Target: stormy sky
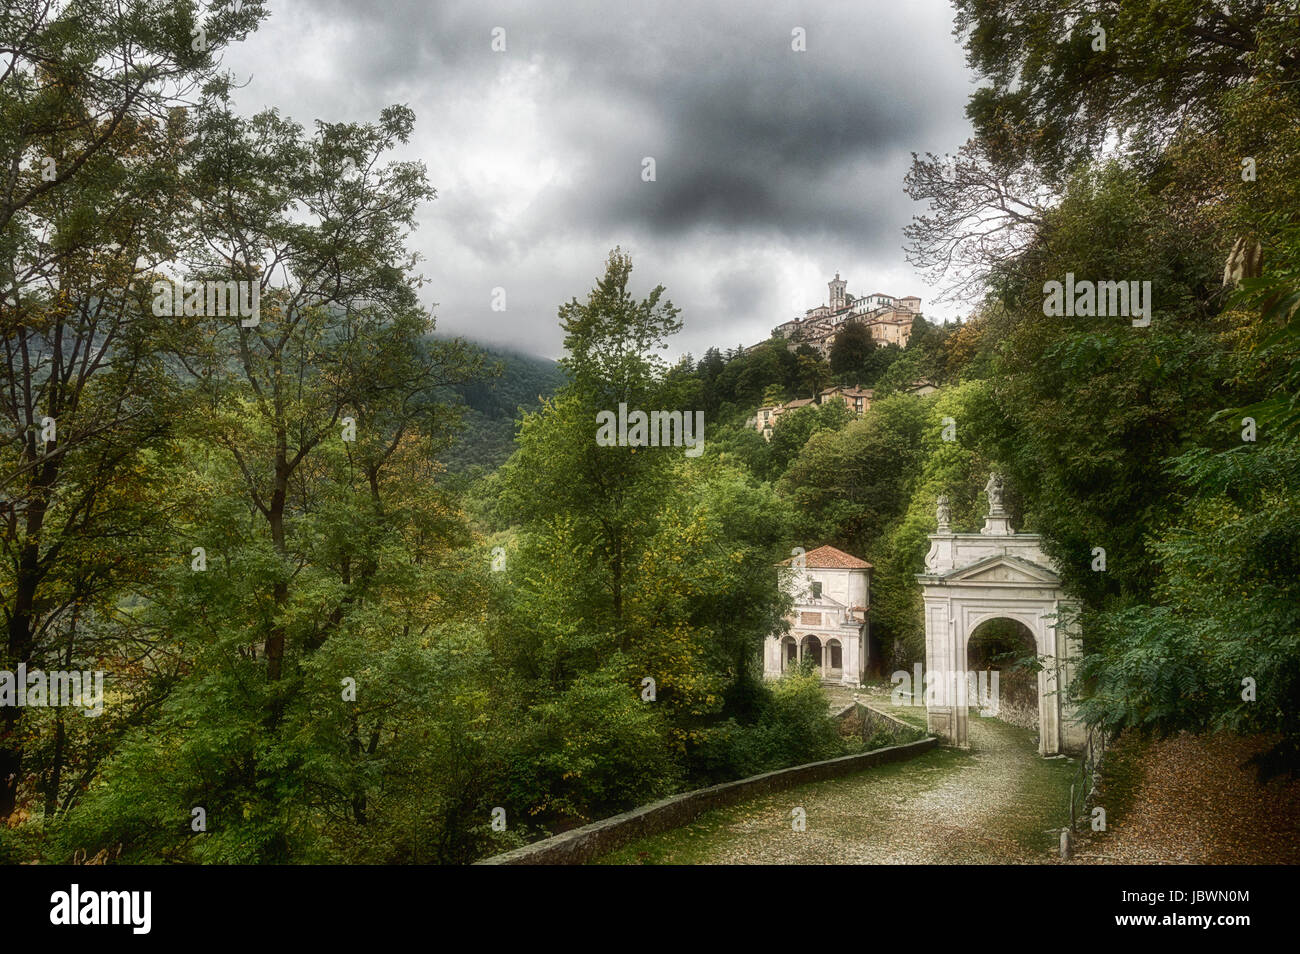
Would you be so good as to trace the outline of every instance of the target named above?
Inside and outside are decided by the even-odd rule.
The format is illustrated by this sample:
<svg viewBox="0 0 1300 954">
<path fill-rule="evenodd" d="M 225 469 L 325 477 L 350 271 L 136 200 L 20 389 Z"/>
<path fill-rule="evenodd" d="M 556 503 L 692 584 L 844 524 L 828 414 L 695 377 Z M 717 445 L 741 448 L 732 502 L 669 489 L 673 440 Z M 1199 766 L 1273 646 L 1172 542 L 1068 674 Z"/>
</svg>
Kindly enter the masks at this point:
<svg viewBox="0 0 1300 954">
<path fill-rule="evenodd" d="M 315 121 L 373 121 L 385 105 L 404 102 L 416 112 L 416 135 L 398 157 L 422 159 L 439 196 L 422 210 L 413 242 L 440 331 L 554 358 L 563 348 L 555 310 L 562 301 L 586 295 L 615 244 L 632 253 L 637 292 L 663 283 L 685 322 L 669 354 L 755 343 L 780 322 L 826 299 L 826 282 L 838 270 L 852 293 L 917 294 L 930 318 L 956 317 L 956 305 L 929 307 L 933 292 L 903 259 L 901 229 L 919 209 L 901 190 L 912 151 L 953 152 L 970 134 L 962 109 L 972 86 L 946 0 L 868 0 L 802 3 L 626 0 L 507 3 L 488 0 L 270 0 L 271 17 L 255 35 L 226 52 L 224 64 L 249 85 L 236 98 L 246 113 L 273 105 L 308 128 Z M 656 182 L 642 181 L 643 158 L 655 159 Z M 805 30 L 806 52 L 791 50 L 794 28 Z M 496 287 L 506 289 L 506 311 L 490 308 Z M 503 28 L 506 51 L 492 51 L 493 29 Z"/>
</svg>

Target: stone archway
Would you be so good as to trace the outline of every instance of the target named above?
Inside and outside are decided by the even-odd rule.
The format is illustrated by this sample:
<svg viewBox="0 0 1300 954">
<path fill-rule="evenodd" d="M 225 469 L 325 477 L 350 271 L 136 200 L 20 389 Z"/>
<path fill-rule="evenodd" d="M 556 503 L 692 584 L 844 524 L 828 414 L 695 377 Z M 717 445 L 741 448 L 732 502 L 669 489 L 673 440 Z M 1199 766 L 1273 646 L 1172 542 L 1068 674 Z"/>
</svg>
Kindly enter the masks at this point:
<svg viewBox="0 0 1300 954">
<path fill-rule="evenodd" d="M 1024 623 L 1003 617 L 995 617 L 979 623 L 968 636 L 966 670 L 975 675 L 976 692 L 988 697 L 996 677 L 996 707 L 991 707 L 986 698 L 980 698 L 981 714 L 992 715 L 1005 722 L 1034 732 L 1039 733 L 1038 650 L 1033 634 Z"/>
<path fill-rule="evenodd" d="M 1083 747 L 1085 734 L 1065 699 L 1078 653 L 1078 638 L 1072 626 L 1076 605 L 1066 598 L 1054 565 L 1041 549 L 1038 535 L 1016 534 L 1002 505 L 1000 478 L 995 475 L 989 481 L 990 512 L 980 533 L 952 533 L 946 497 L 939 500 L 937 533 L 930 535 L 931 546 L 926 558 L 926 572 L 917 576 L 923 590 L 926 636 L 926 690 L 928 728 L 959 747 L 968 747 L 969 706 L 979 701 L 970 697 L 966 671 L 970 637 L 983 622 L 1003 617 L 1023 624 L 1033 638 L 1038 658 L 1039 753 L 1047 757 Z"/>
<path fill-rule="evenodd" d="M 826 641 L 825 652 L 826 663 L 825 675 L 832 680 L 841 678 L 843 670 L 843 647 L 839 639 L 831 638 Z"/>
<path fill-rule="evenodd" d="M 824 672 L 823 642 L 817 635 L 810 634 L 804 637 L 803 646 L 803 658 L 814 660 L 814 665 L 820 675 Z"/>
</svg>

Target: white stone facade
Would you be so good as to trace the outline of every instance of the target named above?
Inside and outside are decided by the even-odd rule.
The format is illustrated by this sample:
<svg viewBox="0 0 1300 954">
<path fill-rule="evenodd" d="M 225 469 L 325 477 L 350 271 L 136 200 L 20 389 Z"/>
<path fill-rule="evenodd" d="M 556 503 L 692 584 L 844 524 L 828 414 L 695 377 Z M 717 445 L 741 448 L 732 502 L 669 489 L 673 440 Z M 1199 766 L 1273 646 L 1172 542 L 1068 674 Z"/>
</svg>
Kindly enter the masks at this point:
<svg viewBox="0 0 1300 954">
<path fill-rule="evenodd" d="M 803 659 L 812 658 L 824 681 L 855 687 L 861 685 L 869 662 L 867 636 L 871 565 L 832 547 L 822 547 L 778 565 L 782 582 L 794 599 L 788 632 L 771 634 L 764 644 L 764 672 L 766 677 L 775 678 L 796 667 Z"/>
<path fill-rule="evenodd" d="M 968 746 L 969 699 L 963 699 L 970 637 L 984 621 L 1001 618 L 1019 621 L 1032 634 L 1041 670 L 1038 674 L 1039 750 L 1044 757 L 1078 749 L 1085 743 L 1085 729 L 1075 718 L 1066 698 L 1080 644 L 1073 626 L 1075 603 L 1065 598 L 1056 568 L 1041 549 L 1039 536 L 1015 533 L 999 499 L 980 533 L 954 533 L 947 527 L 946 502 L 941 500 L 939 533 L 930 535 L 931 547 L 926 558 L 926 572 L 917 576 L 923 590 L 926 637 L 925 671 L 936 687 L 927 690 L 928 728 L 961 748 Z"/>
</svg>

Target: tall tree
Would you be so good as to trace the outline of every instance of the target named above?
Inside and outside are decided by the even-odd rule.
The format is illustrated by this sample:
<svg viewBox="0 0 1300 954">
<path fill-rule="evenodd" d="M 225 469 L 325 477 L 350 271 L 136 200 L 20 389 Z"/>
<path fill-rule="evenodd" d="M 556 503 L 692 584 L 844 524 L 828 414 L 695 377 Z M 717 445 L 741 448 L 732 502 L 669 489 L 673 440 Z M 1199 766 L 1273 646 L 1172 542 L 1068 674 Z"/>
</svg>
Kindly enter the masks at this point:
<svg viewBox="0 0 1300 954">
<path fill-rule="evenodd" d="M 1100 154 L 1108 135 L 1118 135 L 1146 156 L 1158 153 L 1184 128 L 1207 131 L 1217 124 L 1223 94 L 1257 81 L 1270 85 L 1292 86 L 1300 76 L 1300 56 L 1293 42 L 1299 23 L 1294 7 L 1265 0 L 1172 0 L 1155 6 L 1142 0 L 1048 0 L 957 0 L 956 32 L 965 38 L 970 65 L 990 82 L 973 94 L 966 110 L 985 149 L 1002 164 L 1026 158 L 1045 172 L 1049 181 L 1062 182 L 1075 164 Z"/>
<path fill-rule="evenodd" d="M 663 364 L 656 354 L 680 327 L 677 308 L 665 298 L 662 286 L 654 287 L 646 298 L 636 300 L 628 289 L 633 262 L 617 248 L 610 253 L 604 273 L 584 302 L 573 299 L 559 308 L 560 327 L 565 331 L 566 356 L 560 362 L 571 378 L 540 416 L 528 418 L 520 435 L 520 453 L 508 466 L 511 505 L 517 515 L 535 520 L 574 514 L 579 545 L 594 550 L 599 563 L 610 629 L 618 631 L 622 626 L 627 569 L 632 563 L 654 501 L 654 485 L 667 477 L 661 456 L 682 450 L 600 447 L 595 440 L 597 413 L 618 411 L 621 404 L 647 412 L 655 406 Z M 561 443 L 549 439 L 541 429 L 563 427 L 569 438 Z M 534 456 L 540 453 L 552 457 L 546 463 Z"/>
<path fill-rule="evenodd" d="M 842 383 L 857 384 L 867 369 L 872 355 L 876 348 L 876 343 L 868 328 L 859 322 L 849 322 L 839 330 L 831 347 L 829 358 L 830 370 Z"/>
<path fill-rule="evenodd" d="M 173 385 L 159 358 L 171 332 L 152 312 L 145 282 L 153 268 L 173 252 L 188 222 L 177 182 L 182 131 L 168 110 L 212 73 L 214 57 L 225 44 L 253 29 L 264 14 L 256 2 L 237 12 L 221 3 L 200 30 L 192 3 L 160 2 L 127 5 L 103 2 L 50 3 L 33 1 L 6 5 L 0 39 L 8 57 L 0 81 L 0 148 L 5 171 L 0 191 L 0 330 L 4 344 L 0 407 L 6 439 L 0 454 L 0 547 L 5 557 L 0 602 L 6 628 L 3 668 L 76 662 L 88 651 L 78 631 L 98 599 L 100 616 L 111 615 L 115 587 L 146 576 L 158 515 L 151 488 L 163 469 L 146 463 L 167 431 Z M 0 821 L 12 814 L 24 776 L 23 710 L 7 705 L 0 720 Z M 139 492 L 126 493 L 120 482 L 130 473 Z M 52 771 L 56 791 L 61 750 Z"/>
<path fill-rule="evenodd" d="M 418 163 L 380 163 L 385 152 L 409 138 L 414 116 L 404 106 L 386 109 L 377 124 L 321 124 L 309 140 L 298 126 L 270 111 L 246 120 L 232 112 L 226 85 L 214 85 L 196 120 L 190 162 L 201 213 L 189 262 L 194 276 L 256 283 L 261 306 L 257 320 L 207 317 L 192 326 L 191 347 L 182 355 L 210 411 L 203 424 L 239 466 L 252 507 L 264 520 L 272 545 L 284 565 L 270 583 L 277 612 L 283 612 L 289 601 L 288 528 L 290 487 L 312 454 L 327 442 L 357 442 L 361 462 L 377 486 L 378 467 L 398 448 L 409 426 L 438 413 L 437 403 L 425 396 L 438 387 L 459 383 L 471 374 L 462 346 L 424 340 L 432 325 L 418 304 L 407 270 L 413 263 L 404 246 L 418 203 L 434 196 Z M 263 648 L 268 679 L 278 681 L 283 671 L 286 629 L 279 619 L 267 629 Z"/>
<path fill-rule="evenodd" d="M 998 161 L 988 155 L 984 141 L 971 139 L 953 156 L 913 155 L 912 164 L 903 184 L 912 200 L 929 203 L 927 212 L 916 215 L 904 229 L 907 260 L 944 288 L 943 296 L 958 299 L 978 296 L 994 268 L 1008 257 L 1023 251 L 1037 234 L 1053 193 L 1029 162 L 1012 158 Z"/>
<path fill-rule="evenodd" d="M 829 383 L 831 376 L 831 369 L 826 359 L 819 354 L 800 354 L 797 356 L 798 378 L 801 391 L 812 399 L 816 399 L 824 387 Z"/>
<path fill-rule="evenodd" d="M 224 46 L 248 36 L 267 15 L 262 0 L 221 0 L 201 7 L 188 0 L 147 0 L 126 6 L 106 0 L 11 0 L 0 23 L 0 44 L 8 59 L 0 79 L 0 149 L 4 159 L 4 188 L 0 196 L 0 232 L 6 231 L 15 216 L 47 194 L 75 185 L 96 155 L 115 151 L 119 131 L 150 118 L 162 121 L 173 106 L 193 96 L 210 75 Z"/>
</svg>

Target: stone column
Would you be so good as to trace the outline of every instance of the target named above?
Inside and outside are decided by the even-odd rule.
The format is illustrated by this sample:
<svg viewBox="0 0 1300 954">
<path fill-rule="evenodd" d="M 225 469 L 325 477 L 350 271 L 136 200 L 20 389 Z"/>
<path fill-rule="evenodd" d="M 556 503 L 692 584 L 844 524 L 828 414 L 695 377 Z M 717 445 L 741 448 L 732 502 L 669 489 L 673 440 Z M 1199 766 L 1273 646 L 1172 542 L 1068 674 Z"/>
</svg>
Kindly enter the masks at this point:
<svg viewBox="0 0 1300 954">
<path fill-rule="evenodd" d="M 1057 667 L 1059 662 L 1055 644 L 1055 630 L 1047 625 L 1047 619 L 1040 617 L 1034 636 L 1042 657 L 1042 670 L 1039 674 L 1039 706 L 1040 710 L 1039 751 L 1044 756 L 1060 754 L 1060 697 L 1058 691 L 1060 681 Z"/>
<path fill-rule="evenodd" d="M 914 691 L 922 693 L 921 698 L 927 708 L 927 726 L 930 731 L 956 744 L 955 729 L 955 714 L 946 685 L 950 680 L 952 645 L 952 637 L 948 600 L 937 599 L 925 601 L 926 636 L 926 656 L 923 686 L 914 686 Z"/>
<path fill-rule="evenodd" d="M 1068 602 L 1064 604 L 1057 602 L 1055 609 L 1056 617 L 1054 627 L 1057 634 L 1058 654 L 1061 660 L 1061 705 L 1060 742 L 1062 751 L 1073 752 L 1081 751 L 1086 746 L 1087 734 L 1086 726 L 1075 717 L 1074 708 L 1067 696 L 1074 677 L 1074 671 L 1077 660 L 1082 651 L 1074 616 L 1078 611 L 1078 605 Z"/>
<path fill-rule="evenodd" d="M 960 603 L 954 612 L 950 609 L 951 618 L 950 623 L 952 635 L 951 646 L 947 661 L 948 669 L 945 675 L 953 717 L 951 737 L 954 745 L 963 748 L 969 748 L 968 730 L 969 714 L 969 704 L 966 674 L 969 635 L 966 630 Z"/>
</svg>

